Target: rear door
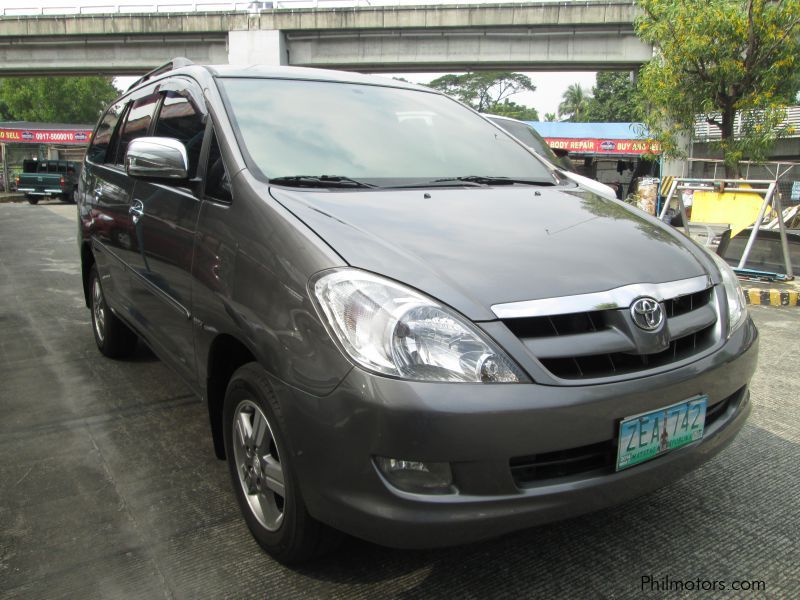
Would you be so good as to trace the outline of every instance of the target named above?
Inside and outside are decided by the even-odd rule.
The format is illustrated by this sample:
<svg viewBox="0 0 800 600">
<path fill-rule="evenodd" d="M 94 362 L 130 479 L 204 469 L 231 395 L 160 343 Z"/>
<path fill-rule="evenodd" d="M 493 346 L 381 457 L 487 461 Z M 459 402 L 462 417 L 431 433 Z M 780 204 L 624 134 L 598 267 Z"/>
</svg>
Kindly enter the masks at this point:
<svg viewBox="0 0 800 600">
<path fill-rule="evenodd" d="M 186 146 L 189 163 L 189 181 L 173 182 L 137 181 L 134 190 L 132 206 L 140 214 L 135 229 L 137 244 L 141 251 L 135 259 L 131 283 L 134 303 L 137 309 L 136 317 L 148 340 L 158 347 L 160 356 L 169 362 L 190 381 L 195 380 L 194 347 L 191 318 L 192 294 L 191 273 L 195 233 L 200 204 L 196 191 L 197 169 L 205 132 L 205 109 L 199 87 L 188 79 L 169 80 L 162 85 L 160 109 L 152 131 L 153 136 L 177 139 Z"/>
</svg>

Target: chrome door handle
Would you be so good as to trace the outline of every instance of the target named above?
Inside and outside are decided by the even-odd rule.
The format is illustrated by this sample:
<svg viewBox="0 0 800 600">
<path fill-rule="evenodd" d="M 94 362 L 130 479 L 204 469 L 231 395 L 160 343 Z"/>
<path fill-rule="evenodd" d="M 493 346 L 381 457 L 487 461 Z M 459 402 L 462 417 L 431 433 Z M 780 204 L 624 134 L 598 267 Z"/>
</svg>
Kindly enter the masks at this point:
<svg viewBox="0 0 800 600">
<path fill-rule="evenodd" d="M 138 200 L 134 200 L 129 209 L 129 213 L 132 217 L 133 223 L 138 224 L 139 219 L 143 216 L 144 212 L 144 207 L 142 202 Z"/>
</svg>

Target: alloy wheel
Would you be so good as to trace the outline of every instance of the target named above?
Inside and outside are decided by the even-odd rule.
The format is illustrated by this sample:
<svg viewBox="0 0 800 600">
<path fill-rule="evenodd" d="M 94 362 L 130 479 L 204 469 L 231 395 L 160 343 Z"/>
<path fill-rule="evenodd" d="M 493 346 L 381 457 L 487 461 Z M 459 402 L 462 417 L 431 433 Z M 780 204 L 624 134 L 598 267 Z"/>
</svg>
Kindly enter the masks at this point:
<svg viewBox="0 0 800 600">
<path fill-rule="evenodd" d="M 94 328 L 99 342 L 102 344 L 105 337 L 105 304 L 99 278 L 95 277 L 92 286 L 92 308 L 94 319 Z"/>
<path fill-rule="evenodd" d="M 286 495 L 285 484 L 285 476 L 272 429 L 262 409 L 253 401 L 245 399 L 240 402 L 235 411 L 233 423 L 232 442 L 237 473 L 246 500 L 253 514 L 262 526 L 271 532 L 279 529 L 283 521 Z"/>
</svg>

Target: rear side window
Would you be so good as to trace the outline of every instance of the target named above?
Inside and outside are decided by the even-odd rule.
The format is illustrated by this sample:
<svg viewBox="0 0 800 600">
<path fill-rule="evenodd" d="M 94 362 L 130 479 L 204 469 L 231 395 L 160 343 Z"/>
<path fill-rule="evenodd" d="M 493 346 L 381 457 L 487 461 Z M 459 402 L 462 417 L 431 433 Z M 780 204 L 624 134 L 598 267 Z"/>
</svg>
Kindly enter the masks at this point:
<svg viewBox="0 0 800 600">
<path fill-rule="evenodd" d="M 110 107 L 101 120 L 87 152 L 87 157 L 91 162 L 100 163 L 105 163 L 110 143 L 125 106 L 124 102 L 120 102 Z"/>
<path fill-rule="evenodd" d="M 552 162 L 556 162 L 557 158 L 544 139 L 539 136 L 529 125 L 520 122 L 501 119 L 489 119 L 525 144 L 533 149 L 539 154 Z"/>
<path fill-rule="evenodd" d="M 157 94 L 153 94 L 134 101 L 127 115 L 126 121 L 121 133 L 119 146 L 114 163 L 120 164 L 124 164 L 125 155 L 129 143 L 136 138 L 146 136 L 148 132 L 155 113 L 158 101 L 161 97 Z"/>
<path fill-rule="evenodd" d="M 205 128 L 201 114 L 187 98 L 169 90 L 166 94 L 159 115 L 154 132 L 154 136 L 173 138 L 179 140 L 186 146 L 189 162 L 189 178 L 195 177 L 199 160 Z"/>
</svg>

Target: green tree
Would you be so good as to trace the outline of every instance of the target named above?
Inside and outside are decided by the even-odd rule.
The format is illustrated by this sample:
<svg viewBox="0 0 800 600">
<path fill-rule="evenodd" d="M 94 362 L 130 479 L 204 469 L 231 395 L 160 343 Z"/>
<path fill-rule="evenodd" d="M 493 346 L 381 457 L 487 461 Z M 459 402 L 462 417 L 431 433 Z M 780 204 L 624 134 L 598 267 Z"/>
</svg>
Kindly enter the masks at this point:
<svg viewBox="0 0 800 600">
<path fill-rule="evenodd" d="M 426 85 L 432 88 L 454 97 L 480 112 L 494 112 L 497 105 L 515 94 L 526 91 L 534 92 L 536 88 L 529 77 L 519 73 L 505 72 L 481 71 L 462 74 L 448 74 L 433 80 Z"/>
<path fill-rule="evenodd" d="M 0 80 L 0 102 L 5 120 L 15 120 L 87 124 L 94 124 L 110 101 L 119 96 L 119 91 L 111 84 L 111 78 L 101 77 L 13 77 Z"/>
<path fill-rule="evenodd" d="M 545 113 L 544 120 L 546 122 L 553 122 L 557 121 L 557 115 L 554 113 Z"/>
<path fill-rule="evenodd" d="M 596 83 L 592 90 L 592 97 L 588 100 L 587 121 L 594 122 L 635 122 L 641 118 L 635 95 L 635 85 L 631 79 L 630 73 L 626 72 L 605 71 L 597 73 Z"/>
<path fill-rule="evenodd" d="M 636 25 L 638 36 L 656 46 L 656 56 L 639 73 L 638 92 L 644 112 L 644 120 L 653 138 L 660 141 L 667 155 L 682 156 L 678 136 L 692 134 L 695 120 L 698 116 L 719 129 L 721 136 L 718 146 L 724 156 L 727 177 L 738 177 L 738 162 L 746 156 L 754 160 L 764 160 L 777 137 L 786 131 L 780 125 L 785 116 L 785 106 L 795 98 L 800 84 L 800 3 L 796 0 L 705 0 L 701 2 L 686 0 L 638 0 L 643 12 Z M 737 111 L 741 116 L 741 130 L 737 135 L 734 128 Z"/>
<path fill-rule="evenodd" d="M 559 117 L 565 117 L 565 121 L 580 122 L 585 122 L 590 98 L 583 89 L 580 84 L 576 83 L 568 86 L 562 96 L 562 101 L 558 107 L 558 113 Z"/>
<path fill-rule="evenodd" d="M 492 114 L 504 116 L 526 121 L 539 121 L 538 109 L 518 104 L 512 101 L 506 99 L 496 104 L 488 111 Z"/>
</svg>

